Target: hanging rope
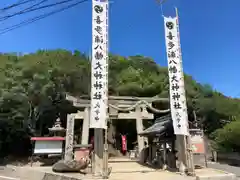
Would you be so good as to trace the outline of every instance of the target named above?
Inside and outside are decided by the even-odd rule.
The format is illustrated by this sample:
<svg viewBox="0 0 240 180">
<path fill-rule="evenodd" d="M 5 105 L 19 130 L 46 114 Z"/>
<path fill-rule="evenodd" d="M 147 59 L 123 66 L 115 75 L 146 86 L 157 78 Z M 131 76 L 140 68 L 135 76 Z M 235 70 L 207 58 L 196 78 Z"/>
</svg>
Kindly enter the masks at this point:
<svg viewBox="0 0 240 180">
<path fill-rule="evenodd" d="M 125 108 L 119 108 L 117 105 L 109 104 L 109 107 L 111 107 L 116 110 L 125 112 L 133 110 L 138 106 L 145 105 L 145 107 L 149 108 L 152 112 L 157 113 L 165 113 L 170 112 L 170 109 L 162 110 L 157 109 L 153 107 L 151 103 L 158 101 L 162 101 L 160 100 L 156 97 L 156 98 L 151 100 L 151 102 L 148 102 L 145 100 L 140 99 L 140 98 L 135 97 L 130 99 L 131 100 L 138 101 L 135 104 L 129 107 Z M 80 103 L 80 101 L 78 100 L 76 100 L 76 98 L 72 96 L 67 94 L 66 97 L 66 99 L 72 102 Z M 117 98 L 114 100 L 118 100 Z M 114 99 L 113 96 L 112 98 Z"/>
<path fill-rule="evenodd" d="M 157 113 L 165 113 L 170 112 L 170 109 L 162 110 L 157 109 L 153 107 L 152 106 L 152 105 L 148 103 L 148 102 L 144 100 L 141 100 L 139 101 L 135 104 L 127 108 L 120 108 L 114 105 L 110 104 L 108 105 L 111 107 L 119 111 L 124 111 L 122 112 L 130 111 L 136 108 L 137 106 L 144 105 L 152 111 L 152 112 Z"/>
</svg>

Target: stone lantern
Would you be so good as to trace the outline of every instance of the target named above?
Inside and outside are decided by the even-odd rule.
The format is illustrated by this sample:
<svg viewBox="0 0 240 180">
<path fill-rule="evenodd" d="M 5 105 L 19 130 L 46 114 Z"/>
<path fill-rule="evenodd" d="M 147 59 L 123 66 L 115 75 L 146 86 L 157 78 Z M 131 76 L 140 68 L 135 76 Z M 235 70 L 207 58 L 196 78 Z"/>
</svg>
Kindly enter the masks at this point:
<svg viewBox="0 0 240 180">
<path fill-rule="evenodd" d="M 65 128 L 62 127 L 61 124 L 60 118 L 57 118 L 55 122 L 55 123 L 52 128 L 47 128 L 49 129 L 49 133 L 52 134 L 54 135 L 52 136 L 58 136 L 63 137 L 65 133 L 66 129 L 65 131 Z"/>
</svg>

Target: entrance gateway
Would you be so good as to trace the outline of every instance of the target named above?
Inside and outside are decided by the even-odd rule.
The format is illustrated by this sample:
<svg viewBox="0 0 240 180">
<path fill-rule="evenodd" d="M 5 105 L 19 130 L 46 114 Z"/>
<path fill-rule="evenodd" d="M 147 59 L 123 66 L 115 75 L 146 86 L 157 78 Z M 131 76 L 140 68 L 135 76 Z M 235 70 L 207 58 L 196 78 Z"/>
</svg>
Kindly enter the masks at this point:
<svg viewBox="0 0 240 180">
<path fill-rule="evenodd" d="M 141 97 L 143 98 L 124 96 L 109 96 L 108 107 L 108 119 L 112 120 L 113 119 L 120 120 L 135 119 L 136 121 L 137 138 L 138 148 L 138 152 L 142 151 L 144 147 L 144 138 L 140 135 L 144 130 L 143 124 L 143 120 L 149 120 L 154 119 L 154 113 L 161 114 L 170 112 L 170 109 L 161 110 L 157 108 L 153 107 L 153 105 L 162 104 L 168 104 L 169 102 L 168 98 L 160 98 L 156 97 L 148 98 Z M 80 110 L 78 112 L 73 114 L 69 114 L 67 118 L 67 126 L 66 137 L 65 154 L 64 159 L 70 160 L 74 157 L 72 156 L 74 147 L 73 143 L 74 131 L 74 123 L 75 119 L 83 119 L 81 145 L 87 145 L 89 141 L 89 134 L 90 112 L 90 105 L 91 107 L 90 99 L 77 98 L 67 94 L 66 99 L 74 104 L 72 105 L 76 107 Z"/>
<path fill-rule="evenodd" d="M 171 114 L 169 117 L 165 115 L 170 113 L 170 109 L 161 109 L 156 107 L 166 107 L 169 103 L 169 98 L 147 97 L 140 97 L 118 96 L 109 96 L 108 107 L 108 120 L 115 120 L 119 121 L 123 120 L 136 119 L 137 140 L 138 150 L 140 156 L 144 148 L 144 143 L 145 137 L 151 134 L 159 134 L 163 133 L 166 129 L 166 124 L 172 123 Z M 89 142 L 90 136 L 89 138 L 90 110 L 90 99 L 86 98 L 78 98 L 70 95 L 66 95 L 66 100 L 72 102 L 73 106 L 80 110 L 76 113 L 68 114 L 67 118 L 67 122 L 65 144 L 65 149 L 64 160 L 72 160 L 73 158 L 74 146 L 87 146 Z M 80 145 L 74 145 L 74 125 L 75 120 L 82 120 L 81 143 Z M 155 122 L 154 125 L 144 130 L 143 121 L 146 120 L 154 120 L 154 114 L 158 114 L 163 117 L 156 119 L 160 122 Z M 178 146 L 178 141 L 176 138 L 176 144 L 175 148 L 178 152 L 182 149 Z M 97 160 L 103 162 L 104 158 L 102 157 Z M 142 160 L 143 156 L 139 158 Z M 181 154 L 177 155 L 181 157 Z M 93 165 L 94 167 L 94 160 Z"/>
</svg>

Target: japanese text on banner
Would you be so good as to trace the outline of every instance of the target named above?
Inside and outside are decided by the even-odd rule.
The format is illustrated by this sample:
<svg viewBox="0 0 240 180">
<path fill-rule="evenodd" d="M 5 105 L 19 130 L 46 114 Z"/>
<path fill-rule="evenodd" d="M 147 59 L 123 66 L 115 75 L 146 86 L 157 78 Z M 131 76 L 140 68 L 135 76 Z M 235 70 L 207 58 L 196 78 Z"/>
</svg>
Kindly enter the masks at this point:
<svg viewBox="0 0 240 180">
<path fill-rule="evenodd" d="M 107 20 L 108 12 L 108 1 L 93 0 L 92 3 L 92 65 L 92 72 L 91 85 L 92 83 L 91 90 L 91 111 L 90 124 L 90 128 L 106 128 L 107 108 L 107 92 L 108 76 L 107 72 L 108 64 L 108 50 L 107 46 L 108 42 L 107 40 L 108 36 L 108 18 Z"/>
<path fill-rule="evenodd" d="M 171 116 L 172 116 L 174 131 L 175 134 L 184 135 L 188 135 L 188 120 L 186 102 L 185 92 L 184 85 L 184 79 L 182 69 L 181 55 L 180 48 L 180 44 L 178 32 L 178 28 L 177 17 L 173 18 L 169 17 L 164 17 L 165 37 L 166 43 L 166 47 L 168 62 L 168 68 L 170 91 Z"/>
</svg>

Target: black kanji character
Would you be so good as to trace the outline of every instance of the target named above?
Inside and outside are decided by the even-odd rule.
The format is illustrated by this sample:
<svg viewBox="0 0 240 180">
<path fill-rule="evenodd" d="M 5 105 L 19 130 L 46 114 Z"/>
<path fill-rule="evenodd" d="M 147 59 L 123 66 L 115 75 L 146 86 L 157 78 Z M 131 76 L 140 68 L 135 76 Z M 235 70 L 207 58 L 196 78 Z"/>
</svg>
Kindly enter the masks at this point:
<svg viewBox="0 0 240 180">
<path fill-rule="evenodd" d="M 99 62 L 97 62 L 96 65 L 95 69 L 94 67 L 95 70 L 100 69 L 102 70 L 102 64 Z"/>
<path fill-rule="evenodd" d="M 72 151 L 72 145 L 70 143 L 69 146 L 68 145 L 66 149 L 69 150 L 71 149 Z M 69 141 L 70 141 L 70 140 L 69 139 Z"/>
<path fill-rule="evenodd" d="M 102 94 L 99 92 L 95 92 L 93 96 L 93 99 L 99 100 L 102 99 Z"/>
<path fill-rule="evenodd" d="M 97 121 L 99 121 L 101 119 L 97 116 L 96 115 L 94 119 Z"/>
<path fill-rule="evenodd" d="M 102 27 L 101 26 L 97 26 L 96 25 L 95 30 L 98 34 L 102 35 Z"/>
<path fill-rule="evenodd" d="M 103 11 L 103 7 L 99 6 L 100 5 L 95 5 L 94 8 L 95 12 L 98 13 L 102 13 Z"/>
<path fill-rule="evenodd" d="M 173 64 L 171 63 L 176 64 L 178 63 L 174 60 L 170 60 L 169 63 L 169 64 Z"/>
<path fill-rule="evenodd" d="M 103 37 L 101 36 L 96 35 L 95 38 L 95 43 L 103 43 Z"/>
<path fill-rule="evenodd" d="M 97 71 L 94 73 L 94 77 L 98 80 L 103 78 L 102 72 L 101 71 Z"/>
<path fill-rule="evenodd" d="M 176 74 L 175 76 L 174 74 L 171 78 L 171 82 L 178 82 Z"/>
<path fill-rule="evenodd" d="M 99 49 L 103 50 L 101 45 L 98 45 L 93 49 L 97 50 L 95 49 Z"/>
<path fill-rule="evenodd" d="M 177 93 L 173 93 L 172 97 L 173 99 L 178 101 L 180 99 L 180 95 Z"/>
<path fill-rule="evenodd" d="M 181 109 L 182 108 L 180 103 L 178 102 L 174 102 L 174 108 L 177 109 Z"/>
<path fill-rule="evenodd" d="M 169 52 L 168 53 L 168 57 L 171 58 L 175 58 L 176 57 L 176 53 L 173 51 Z"/>
<path fill-rule="evenodd" d="M 171 50 L 175 45 L 171 40 L 168 44 L 168 49 Z"/>
<path fill-rule="evenodd" d="M 95 54 L 95 58 L 98 60 L 102 60 L 103 56 L 102 52 L 98 52 L 98 50 Z"/>
<path fill-rule="evenodd" d="M 176 119 L 178 123 L 182 120 L 179 118 Z"/>
<path fill-rule="evenodd" d="M 96 19 L 93 20 L 95 20 L 97 24 L 101 24 L 103 22 L 100 18 L 100 16 L 97 16 Z"/>
<path fill-rule="evenodd" d="M 93 86 L 98 90 L 103 88 L 103 84 L 100 82 L 96 81 Z"/>
<path fill-rule="evenodd" d="M 179 112 L 177 112 L 176 115 L 176 117 L 181 117 Z"/>
<path fill-rule="evenodd" d="M 166 22 L 166 27 L 170 30 L 171 30 L 175 27 L 174 26 L 173 22 Z"/>
<path fill-rule="evenodd" d="M 100 108 L 100 104 L 101 103 L 97 102 L 94 108 L 97 109 L 95 108 Z"/>
<path fill-rule="evenodd" d="M 181 125 L 179 124 L 176 126 L 179 128 L 181 128 Z"/>
<path fill-rule="evenodd" d="M 173 89 L 171 90 L 178 90 L 180 88 L 178 84 L 173 84 L 171 88 Z"/>
<path fill-rule="evenodd" d="M 174 36 L 173 37 L 172 32 L 169 32 L 168 36 L 167 36 L 169 40 L 173 40 Z"/>
<path fill-rule="evenodd" d="M 95 113 L 98 115 L 100 112 L 98 108 L 96 111 L 95 109 Z"/>
<path fill-rule="evenodd" d="M 176 66 L 170 66 L 169 68 L 169 72 L 173 73 L 177 73 L 177 69 Z"/>
</svg>

